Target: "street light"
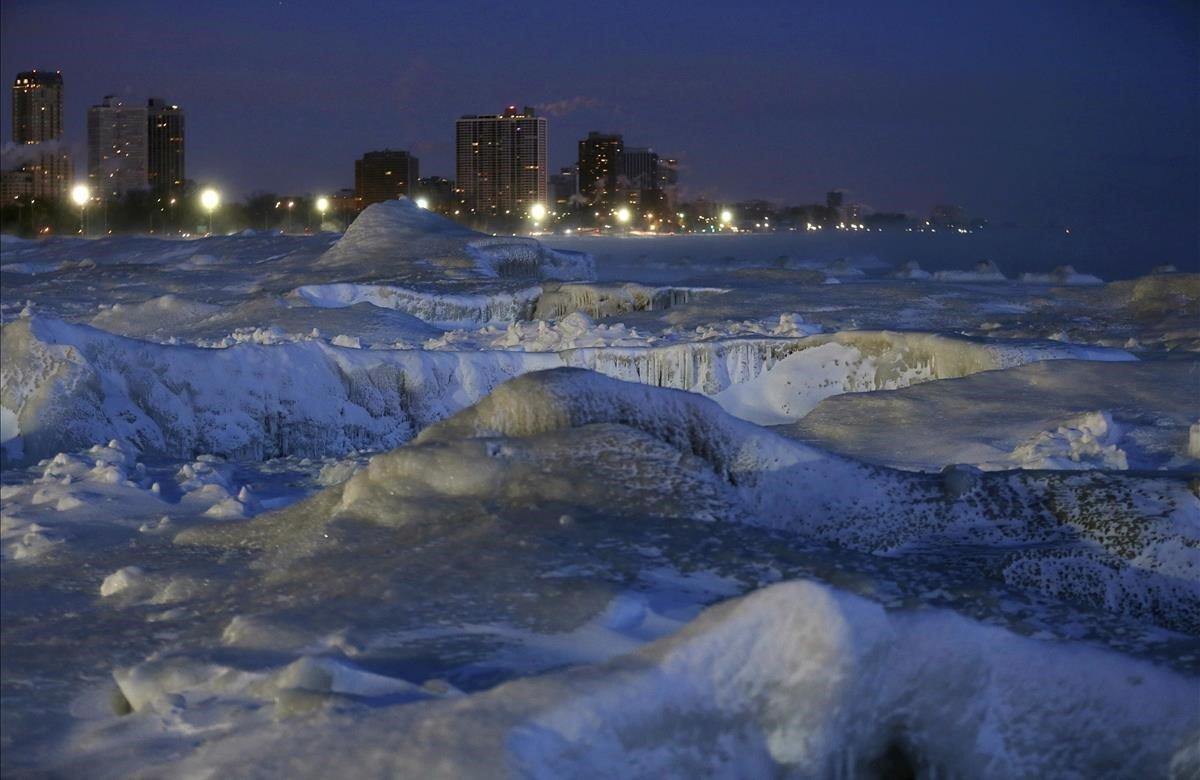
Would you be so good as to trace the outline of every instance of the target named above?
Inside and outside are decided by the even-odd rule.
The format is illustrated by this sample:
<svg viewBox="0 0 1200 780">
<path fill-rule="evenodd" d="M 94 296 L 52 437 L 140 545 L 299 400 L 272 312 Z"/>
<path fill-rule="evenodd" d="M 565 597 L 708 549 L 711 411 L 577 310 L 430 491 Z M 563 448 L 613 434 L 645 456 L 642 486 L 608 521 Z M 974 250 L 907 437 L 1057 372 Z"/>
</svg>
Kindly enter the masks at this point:
<svg viewBox="0 0 1200 780">
<path fill-rule="evenodd" d="M 530 216 L 535 223 L 541 222 L 545 217 L 547 213 L 546 207 L 541 203 L 534 203 L 530 209 Z"/>
<path fill-rule="evenodd" d="M 733 219 L 733 215 L 731 211 L 726 209 L 721 212 L 720 216 L 720 220 L 723 225 L 729 225 Z"/>
<path fill-rule="evenodd" d="M 201 192 L 200 201 L 202 206 L 208 213 L 208 231 L 211 235 L 213 226 L 213 213 L 220 204 L 220 195 L 214 188 L 208 188 Z"/>
<path fill-rule="evenodd" d="M 84 234 L 85 230 L 85 212 L 87 204 L 90 199 L 90 191 L 87 185 L 81 184 L 76 184 L 71 191 L 71 197 L 75 204 L 80 207 L 80 235 Z"/>
<path fill-rule="evenodd" d="M 324 220 L 326 212 L 330 206 L 330 202 L 328 198 L 320 195 L 315 202 L 315 207 L 319 214 L 320 220 L 319 219 L 318 232 L 320 232 L 323 228 Z"/>
<path fill-rule="evenodd" d="M 626 225 L 630 220 L 631 214 L 628 208 L 622 207 L 617 211 L 616 215 L 619 222 Z"/>
<path fill-rule="evenodd" d="M 287 223 L 287 232 L 290 233 L 292 232 L 292 211 L 295 204 L 294 200 L 289 200 L 286 205 L 288 210 Z"/>
<path fill-rule="evenodd" d="M 428 199 L 424 197 L 419 197 L 415 200 L 415 204 L 421 209 L 428 210 L 430 205 Z"/>
</svg>

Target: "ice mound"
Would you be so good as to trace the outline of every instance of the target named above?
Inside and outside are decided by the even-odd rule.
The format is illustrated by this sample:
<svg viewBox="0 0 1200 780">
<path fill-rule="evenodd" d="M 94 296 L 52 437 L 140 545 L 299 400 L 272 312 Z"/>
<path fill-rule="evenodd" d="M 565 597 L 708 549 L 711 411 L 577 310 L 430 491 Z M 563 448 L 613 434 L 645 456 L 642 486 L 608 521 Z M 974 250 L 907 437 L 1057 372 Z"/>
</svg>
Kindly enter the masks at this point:
<svg viewBox="0 0 1200 780">
<path fill-rule="evenodd" d="M 317 262 L 319 267 L 353 273 L 393 274 L 398 277 L 427 277 L 431 280 L 509 277 L 541 279 L 594 279 L 592 258 L 582 253 L 548 249 L 534 239 L 518 237 L 494 237 L 473 231 L 433 212 L 419 207 L 407 198 L 371 204 L 357 217 L 344 234 Z"/>
<path fill-rule="evenodd" d="M 1126 453 L 1118 445 L 1121 439 L 1121 431 L 1113 422 L 1111 414 L 1102 410 L 1083 414 L 1065 422 L 1053 431 L 1044 431 L 1017 447 L 1008 460 L 1021 468 L 1044 469 L 1078 469 L 1097 468 L 1123 470 L 1129 468 Z"/>
<path fill-rule="evenodd" d="M 933 278 L 938 281 L 963 282 L 992 282 L 1005 281 L 1007 277 L 1002 273 L 995 263 L 990 260 L 985 260 L 978 263 L 970 270 L 946 270 L 934 272 Z"/>
<path fill-rule="evenodd" d="M 822 453 L 725 414 L 714 403 L 696 395 L 619 382 L 587 371 L 559 369 L 520 377 L 502 385 L 477 404 L 420 433 L 416 445 L 374 459 L 368 469 L 328 495 L 330 505 L 376 517 L 379 522 L 420 510 L 421 502 L 400 511 L 392 486 L 412 479 L 438 490 L 479 497 L 506 493 L 504 458 L 489 463 L 464 456 L 462 439 L 524 438 L 577 435 L 589 425 L 620 425 L 667 444 L 685 457 L 706 462 L 719 481 L 697 495 L 711 495 L 728 517 L 799 532 L 869 552 L 897 552 L 912 545 L 950 542 L 1004 546 L 1021 540 L 1013 555 L 1036 560 L 1061 554 L 1053 545 L 1087 537 L 1088 577 L 1039 584 L 1101 608 L 1155 616 L 1174 626 L 1200 626 L 1200 582 L 1187 571 L 1200 563 L 1200 553 L 1177 546 L 1179 538 L 1200 540 L 1200 501 L 1181 484 L 1157 482 L 1164 514 L 1157 517 L 1143 498 L 1132 498 L 1136 483 L 1105 482 L 1113 497 L 1102 513 L 1093 508 L 1096 478 L 1008 472 L 979 480 L 950 494 L 944 477 L 881 470 Z M 539 486 L 540 500 L 570 500 L 570 495 Z M 660 477 L 662 486 L 653 501 L 669 501 L 671 479 Z M 1023 546 L 1035 538 L 1054 544 L 1030 551 Z M 1133 537 L 1111 536 L 1115 527 L 1137 529 Z M 575 453 L 553 468 L 566 470 L 582 456 Z M 1110 591 L 1109 583 L 1121 580 L 1121 591 Z M 563 476 L 567 484 L 578 485 L 585 481 Z M 280 517 L 282 529 L 296 525 Z M 437 465 L 420 465 L 436 455 Z M 544 473 L 548 486 L 557 481 Z"/>
<path fill-rule="evenodd" d="M 678 633 L 608 663 L 515 681 L 488 692 L 440 701 L 428 691 L 370 675 L 341 661 L 305 658 L 282 670 L 236 675 L 215 666 L 150 664 L 119 673 L 120 688 L 134 709 L 178 713 L 212 698 L 213 689 L 245 699 L 274 700 L 277 712 L 299 712 L 281 692 L 295 689 L 328 696 L 342 690 L 377 694 L 390 687 L 411 704 L 312 715 L 218 732 L 171 769 L 186 775 L 220 775 L 242 771 L 252 755 L 256 773 L 293 776 L 419 776 L 433 768 L 452 777 L 565 777 L 603 772 L 622 777 L 789 775 L 843 777 L 872 776 L 886 766 L 918 776 L 1010 777 L 1087 774 L 1188 776 L 1200 770 L 1192 743 L 1200 721 L 1197 679 L 1103 650 L 1026 638 L 943 611 L 889 611 L 859 597 L 807 580 L 777 585 L 710 608 Z"/>
<path fill-rule="evenodd" d="M 540 286 L 509 291 L 470 293 L 425 292 L 391 285 L 378 285 L 337 283 L 335 284 L 301 286 L 295 293 L 315 306 L 326 308 L 340 308 L 366 303 L 382 308 L 401 311 L 431 325 L 446 328 L 468 328 L 507 323 L 529 318 L 542 291 Z"/>
<path fill-rule="evenodd" d="M 722 294 L 726 291 L 719 288 L 651 287 L 633 283 L 614 284 L 582 283 L 545 285 L 535 304 L 532 316 L 539 319 L 557 319 L 573 312 L 581 312 L 596 318 L 607 317 L 627 312 L 663 310 L 709 296 Z"/>
<path fill-rule="evenodd" d="M 1188 428 L 1195 420 L 1194 390 L 1200 380 L 1200 367 L 1188 361 L 1111 362 L 1069 360 L 1040 362 L 889 391 L 825 398 L 813 411 L 788 429 L 801 439 L 863 460 L 908 469 L 937 470 L 948 464 L 967 463 L 989 470 L 1019 468 L 1066 469 L 1195 469 L 1197 456 L 1187 452 Z"/>
<path fill-rule="evenodd" d="M 720 294 L 723 290 L 702 288 L 648 287 L 632 283 L 603 285 L 594 283 L 555 284 L 551 283 L 527 288 L 492 290 L 480 292 L 432 292 L 390 285 L 336 283 L 302 286 L 295 291 L 297 295 L 315 306 L 326 308 L 351 306 L 365 302 L 378 307 L 402 311 L 427 323 L 444 328 L 474 328 L 501 325 L 531 319 L 552 320 L 577 312 L 599 318 L 627 312 L 663 310 L 707 295 Z"/>
<path fill-rule="evenodd" d="M 1105 281 L 1093 275 L 1078 272 L 1070 265 L 1055 267 L 1053 272 L 1046 274 L 1026 272 L 1020 275 L 1020 281 L 1029 284 L 1073 285 L 1103 285 Z"/>
<path fill-rule="evenodd" d="M 177 335 L 183 330 L 221 310 L 219 306 L 186 299 L 170 294 L 133 304 L 118 304 L 103 308 L 91 319 L 90 324 L 100 329 L 135 337 L 142 337 L 154 335 L 165 338 Z"/>
<path fill-rule="evenodd" d="M 931 278 L 931 274 L 921 268 L 918 262 L 914 261 L 907 261 L 891 274 L 892 278 L 904 279 L 927 279 Z"/>
</svg>

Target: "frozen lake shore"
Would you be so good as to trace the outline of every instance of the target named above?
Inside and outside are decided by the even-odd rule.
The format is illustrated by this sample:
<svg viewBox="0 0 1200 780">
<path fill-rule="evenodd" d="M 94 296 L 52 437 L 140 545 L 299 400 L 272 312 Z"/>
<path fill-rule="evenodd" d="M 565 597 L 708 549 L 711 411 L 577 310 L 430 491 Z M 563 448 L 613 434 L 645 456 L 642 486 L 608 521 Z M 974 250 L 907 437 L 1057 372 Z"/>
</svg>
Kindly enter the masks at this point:
<svg viewBox="0 0 1200 780">
<path fill-rule="evenodd" d="M 862 776 L 898 760 L 921 775 L 1186 776 L 1200 767 L 1200 274 L 1168 272 L 1102 283 L 1104 268 L 976 268 L 978 244 L 904 259 L 779 236 L 534 239 L 481 236 L 399 200 L 369 207 L 344 236 L 237 235 L 185 241 L 138 237 L 3 242 L 0 260 L 3 610 L 3 771 L 102 776 L 201 774 L 540 776 L 587 773 Z"/>
</svg>

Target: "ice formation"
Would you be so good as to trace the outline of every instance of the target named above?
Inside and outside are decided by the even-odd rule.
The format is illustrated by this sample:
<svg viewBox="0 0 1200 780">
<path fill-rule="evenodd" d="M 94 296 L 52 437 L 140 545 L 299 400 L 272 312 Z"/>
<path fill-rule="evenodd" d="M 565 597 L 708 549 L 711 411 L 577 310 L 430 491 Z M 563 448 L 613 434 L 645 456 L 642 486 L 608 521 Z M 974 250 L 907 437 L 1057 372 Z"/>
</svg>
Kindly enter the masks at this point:
<svg viewBox="0 0 1200 780">
<path fill-rule="evenodd" d="M 0 512 L 5 775 L 632 775 L 1192 776 L 1200 770 L 1200 497 L 1200 414 L 1196 402 L 1200 276 L 1173 271 L 1105 284 L 1062 263 L 1093 263 L 1077 254 L 1026 264 L 975 235 L 946 237 L 941 257 L 913 234 L 596 237 L 531 239 L 474 233 L 403 200 L 370 206 L 343 236 L 252 233 L 184 241 L 141 237 L 0 239 L 0 435 L 4 467 Z M 963 272 L 964 257 L 996 256 L 1014 277 L 988 262 Z"/>
<path fill-rule="evenodd" d="M 1001 272 L 994 262 L 986 259 L 978 263 L 970 270 L 947 270 L 935 272 L 933 278 L 939 281 L 966 282 L 988 282 L 1005 281 L 1007 277 Z"/>
<path fill-rule="evenodd" d="M 534 239 L 519 237 L 495 237 L 469 230 L 447 218 L 420 207 L 407 198 L 371 204 L 360 214 L 346 232 L 317 262 L 320 267 L 337 269 L 344 274 L 360 273 L 372 267 L 401 276 L 403 266 L 418 265 L 438 270 L 435 279 L 504 278 L 589 279 L 595 275 L 590 257 L 581 253 L 551 250 Z"/>
<path fill-rule="evenodd" d="M 8 412 L 5 451 L 35 458 L 115 438 L 141 450 L 182 457 L 202 452 L 256 458 L 286 455 L 318 456 L 392 447 L 412 437 L 420 429 L 477 400 L 505 379 L 530 371 L 564 365 L 585 367 L 617 378 L 714 395 L 734 411 L 758 422 L 784 422 L 802 415 L 823 398 L 838 393 L 890 388 L 1053 358 L 1132 359 L 1121 351 L 1037 343 L 986 343 L 929 334 L 853 332 L 788 339 L 730 339 L 640 347 L 582 347 L 554 352 L 487 350 L 348 349 L 317 340 L 266 345 L 246 343 L 222 349 L 194 349 L 127 339 L 83 326 L 35 316 L 3 325 L 4 367 L 0 403 Z"/>
<path fill-rule="evenodd" d="M 902 771 L 925 775 L 985 777 L 1172 774 L 1183 777 L 1200 769 L 1191 741 L 1200 723 L 1194 703 L 1200 692 L 1196 682 L 1148 664 L 1131 664 L 1109 653 L 1021 637 L 944 612 L 891 613 L 870 602 L 808 581 L 780 584 L 709 610 L 677 634 L 608 664 L 514 682 L 466 699 L 417 688 L 399 691 L 412 705 L 352 714 L 326 711 L 287 728 L 271 724 L 215 739 L 176 768 L 187 773 L 236 773 L 253 754 L 257 770 L 274 774 L 321 774 L 423 775 L 433 767 L 444 776 L 484 778 L 502 774 L 544 778 L 588 774 L 598 766 L 627 777 L 797 775 L 853 778 Z M 256 676 L 281 709 L 338 689 L 378 691 L 382 687 L 360 671 L 355 678 L 332 662 L 304 661 L 305 667 Z M 122 690 L 136 703 L 181 685 L 162 670 L 155 676 L 123 676 Z"/>
<path fill-rule="evenodd" d="M 973 374 L 954 380 L 914 385 L 901 390 L 829 397 L 788 430 L 799 438 L 868 461 L 909 469 L 937 470 L 949 464 L 967 463 L 989 470 L 1019 468 L 1077 469 L 1081 468 L 1163 470 L 1200 468 L 1197 455 L 1188 449 L 1188 430 L 1195 420 L 1194 390 L 1200 380 L 1200 370 L 1190 361 L 1109 362 L 1069 360 L 1032 363 L 999 373 Z M 917 438 L 923 443 L 919 448 L 911 446 Z M 882 427 L 877 420 L 891 421 Z"/>
</svg>

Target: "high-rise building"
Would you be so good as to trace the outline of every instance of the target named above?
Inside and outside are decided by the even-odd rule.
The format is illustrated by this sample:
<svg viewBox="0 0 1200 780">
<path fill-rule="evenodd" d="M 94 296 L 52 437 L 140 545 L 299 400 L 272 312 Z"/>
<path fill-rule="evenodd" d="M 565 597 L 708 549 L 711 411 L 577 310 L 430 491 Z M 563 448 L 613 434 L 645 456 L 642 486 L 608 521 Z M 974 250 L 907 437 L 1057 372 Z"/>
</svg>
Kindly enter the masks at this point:
<svg viewBox="0 0 1200 780">
<path fill-rule="evenodd" d="M 605 134 L 593 131 L 588 134 L 587 138 L 579 142 L 578 169 L 578 178 L 579 193 L 591 203 L 604 207 L 613 205 L 618 189 L 618 178 L 621 173 L 621 161 L 624 149 L 622 136 L 618 134 Z"/>
<path fill-rule="evenodd" d="M 561 168 L 560 173 L 549 176 L 549 196 L 555 211 L 561 213 L 571 210 L 574 200 L 578 194 L 578 172 L 575 166 Z"/>
<path fill-rule="evenodd" d="M 386 149 L 381 151 L 368 152 L 355 162 L 355 196 L 357 205 L 360 210 L 371 204 L 412 195 L 419 178 L 419 160 L 407 151 Z"/>
<path fill-rule="evenodd" d="M 63 134 L 63 80 L 61 72 L 50 73 L 34 70 L 17 74 L 13 85 L 12 102 L 12 141 L 17 144 L 41 143 L 60 140 Z"/>
<path fill-rule="evenodd" d="M 29 148 L 14 150 L 4 162 L 3 190 L 7 197 L 64 198 L 71 183 L 72 169 L 69 153 L 61 144 L 63 132 L 63 78 L 60 72 L 49 73 L 35 70 L 17 74 L 12 87 L 12 142 Z"/>
<path fill-rule="evenodd" d="M 185 164 L 185 133 L 184 112 L 180 107 L 152 97 L 147 105 L 147 181 L 150 189 L 158 194 L 172 193 L 184 187 L 186 173 Z"/>
<path fill-rule="evenodd" d="M 482 217 L 526 214 L 534 204 L 545 204 L 547 199 L 548 147 L 546 118 L 537 116 L 530 106 L 519 112 L 515 106 L 509 106 L 502 115 L 465 115 L 456 121 L 456 168 L 457 184 L 468 214 Z"/>
<path fill-rule="evenodd" d="M 149 135 L 147 107 L 127 104 L 110 95 L 105 97 L 102 102 L 89 108 L 87 118 L 88 150 L 88 174 L 95 194 L 101 198 L 119 197 L 130 191 L 147 189 L 148 183 L 147 142 Z"/>
<path fill-rule="evenodd" d="M 658 186 L 663 195 L 663 203 L 669 210 L 674 211 L 678 202 L 679 162 L 674 158 L 660 158 L 658 162 Z"/>
<path fill-rule="evenodd" d="M 625 148 L 621 155 L 619 165 L 619 173 L 624 185 L 631 190 L 659 190 L 659 155 L 650 148 Z"/>
</svg>

